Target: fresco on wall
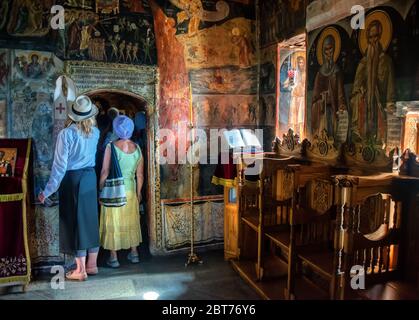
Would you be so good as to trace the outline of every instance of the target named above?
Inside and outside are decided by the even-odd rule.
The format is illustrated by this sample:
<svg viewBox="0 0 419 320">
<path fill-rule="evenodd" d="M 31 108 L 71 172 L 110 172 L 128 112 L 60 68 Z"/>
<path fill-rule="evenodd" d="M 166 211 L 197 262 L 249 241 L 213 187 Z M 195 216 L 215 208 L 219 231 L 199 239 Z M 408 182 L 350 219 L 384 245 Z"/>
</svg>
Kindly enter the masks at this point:
<svg viewBox="0 0 419 320">
<path fill-rule="evenodd" d="M 138 13 L 145 13 L 146 11 L 142 0 L 124 0 L 120 1 L 120 10 L 121 12 Z"/>
<path fill-rule="evenodd" d="M 0 95 L 5 93 L 7 89 L 7 85 L 10 73 L 10 67 L 8 54 L 9 54 L 8 50 L 0 49 Z"/>
<path fill-rule="evenodd" d="M 194 113 L 194 118 L 198 127 L 224 128 L 228 128 L 244 126 L 254 126 L 257 124 L 258 114 L 257 96 L 253 95 L 194 95 L 193 99 Z"/>
<path fill-rule="evenodd" d="M 84 9 L 91 10 L 94 8 L 94 0 L 64 0 L 64 1 L 63 5 L 67 7 L 71 7 Z"/>
<path fill-rule="evenodd" d="M 0 3 L 0 31 L 2 31 L 5 27 L 7 23 L 7 21 L 10 5 L 10 0 L 1 0 Z"/>
<path fill-rule="evenodd" d="M 280 89 L 279 104 L 279 137 L 287 133 L 290 128 L 302 139 L 304 138 L 305 114 L 305 96 L 306 74 L 306 56 L 305 51 L 297 51 L 286 49 L 282 49 L 280 52 L 280 60 L 281 66 L 279 72 Z"/>
<path fill-rule="evenodd" d="M 189 101 L 189 86 L 188 75 L 183 57 L 183 47 L 176 37 L 176 19 L 168 17 L 155 1 L 149 1 L 153 13 L 155 30 L 157 30 L 156 39 L 156 43 L 158 58 L 158 64 L 160 72 L 160 120 L 160 128 L 171 128 L 181 121 L 185 121 L 188 119 Z M 175 108 L 177 112 L 172 112 Z"/>
<path fill-rule="evenodd" d="M 350 26 L 350 17 L 335 24 L 309 33 L 309 43 L 312 44 L 309 51 L 309 59 L 307 121 L 311 136 L 317 135 L 325 129 L 329 136 L 334 137 L 335 143 L 348 141 L 349 146 L 359 145 L 368 146 L 374 150 L 379 150 L 384 147 L 387 152 L 400 145 L 401 133 L 401 119 L 397 116 L 396 101 L 409 101 L 414 95 L 413 85 L 418 64 L 415 56 L 418 52 L 418 44 L 407 37 L 413 34 L 416 26 L 416 4 L 412 7 L 413 1 L 398 2 L 394 1 L 384 6 L 371 9 L 366 14 L 365 29 L 353 30 Z M 375 157 L 369 156 L 367 161 L 373 161 Z"/>
<path fill-rule="evenodd" d="M 120 11 L 119 0 L 95 0 L 96 4 L 95 9 L 96 7 L 96 13 L 108 14 L 112 14 L 116 15 L 119 14 Z"/>
<path fill-rule="evenodd" d="M 256 63 L 256 52 L 253 31 L 254 26 L 251 20 L 240 18 L 236 18 L 226 22 L 220 26 L 216 26 L 198 31 L 193 36 L 186 34 L 177 36 L 179 40 L 184 46 L 186 64 L 188 69 L 192 69 L 216 67 L 228 65 L 233 66 L 237 66 L 241 68 L 249 68 Z"/>
<path fill-rule="evenodd" d="M 13 36 L 21 36 L 42 37 L 49 33 L 50 25 L 49 19 L 51 7 L 55 1 L 51 0 L 17 0 L 13 1 L 13 5 L 10 12 L 9 21 L 7 27 L 7 32 Z"/>
<path fill-rule="evenodd" d="M 284 0 L 280 1 L 274 0 L 259 1 L 260 11 L 261 46 L 264 47 L 274 43 L 281 42 L 282 40 L 291 38 L 300 33 L 304 33 L 306 16 L 306 8 L 310 0 Z"/>
<path fill-rule="evenodd" d="M 7 136 L 7 100 L 0 98 L 0 138 L 6 138 Z"/>
<path fill-rule="evenodd" d="M 191 36 L 195 35 L 198 31 L 200 26 L 201 21 L 206 21 L 215 22 L 220 21 L 226 18 L 229 14 L 230 7 L 226 2 L 221 0 L 215 2 L 215 11 L 210 11 L 204 10 L 203 4 L 201 0 L 168 0 L 181 11 L 177 13 L 177 23 L 180 24 L 187 20 L 188 24 L 188 35 Z"/>
<path fill-rule="evenodd" d="M 133 64 L 156 64 L 155 41 L 152 19 L 150 15 L 121 15 L 109 17 L 97 14 L 93 12 L 84 10 L 66 10 L 66 29 L 58 32 L 59 44 L 57 51 L 58 56 L 66 59 L 83 60 L 87 60 Z"/>
<path fill-rule="evenodd" d="M 20 79 L 29 80 L 42 80 L 50 76 L 52 71 L 54 67 L 54 60 L 52 55 L 46 56 L 41 56 L 38 52 L 34 52 L 29 54 L 29 55 L 25 53 L 19 56 L 16 56 L 14 60 L 14 66 L 16 74 Z"/>
<path fill-rule="evenodd" d="M 53 51 L 62 59 L 87 60 L 133 64 L 143 64 L 152 65 L 156 64 L 156 50 L 152 16 L 145 8 L 143 1 L 121 1 L 117 0 L 97 1 L 61 0 L 19 0 L 15 1 L 0 0 L 0 9 L 2 13 L 0 23 L 0 46 L 41 51 Z M 50 26 L 51 8 L 55 4 L 63 5 L 65 9 L 65 29 L 52 30 Z"/>
<path fill-rule="evenodd" d="M 265 95 L 261 96 L 260 101 L 260 121 L 263 125 L 271 127 L 275 127 L 276 117 L 276 94 L 272 94 L 274 95 Z"/>
<path fill-rule="evenodd" d="M 13 138 L 22 138 L 33 137 L 34 149 L 34 194 L 38 194 L 40 190 L 44 188 L 47 179 L 48 179 L 53 156 L 53 139 L 52 135 L 53 121 L 52 98 L 57 73 L 63 70 L 63 63 L 51 53 L 34 51 L 12 50 L 12 57 L 13 62 L 12 71 L 12 76 L 10 89 L 11 105 L 11 124 L 10 133 Z M 48 67 L 44 68 L 38 61 L 44 61 Z"/>
<path fill-rule="evenodd" d="M 277 101 L 277 85 L 276 81 L 277 75 L 277 45 L 261 48 L 260 53 L 259 94 L 258 124 L 264 130 L 263 139 L 264 137 L 263 145 L 265 150 L 271 150 L 271 143 L 275 137 L 276 126 L 275 124 L 277 117 L 276 107 Z"/>
<path fill-rule="evenodd" d="M 194 94 L 257 94 L 257 67 L 255 66 L 251 68 L 242 69 L 238 67 L 225 67 L 204 69 L 192 70 L 189 74 Z"/>
<path fill-rule="evenodd" d="M 367 16 L 366 21 L 366 30 L 360 32 L 358 38 L 359 44 L 359 48 L 363 56 L 357 67 L 356 75 L 355 75 L 350 104 L 352 112 L 351 131 L 354 139 L 362 141 L 362 137 L 384 143 L 387 139 L 387 112 L 395 112 L 395 105 L 396 99 L 394 65 L 393 60 L 387 52 L 388 48 L 393 36 L 393 28 L 391 20 L 388 14 L 384 11 L 374 11 Z"/>
<path fill-rule="evenodd" d="M 251 6 L 243 6 L 249 1 L 203 1 L 199 0 L 187 1 L 160 1 L 150 0 L 149 4 L 153 13 L 160 75 L 160 115 L 159 124 L 161 128 L 176 128 L 189 122 L 189 102 L 190 98 L 189 81 L 192 87 L 193 102 L 195 125 L 199 127 L 212 127 L 216 128 L 234 125 L 256 125 L 258 114 L 256 94 L 257 85 L 255 80 L 256 66 L 256 54 L 254 37 L 255 23 L 250 11 L 255 12 Z M 181 198 L 188 189 L 185 185 L 189 179 L 188 166 L 176 165 L 174 166 L 162 166 L 162 198 Z M 209 170 L 206 166 L 204 172 L 200 172 L 201 184 L 211 186 Z M 202 191 L 200 186 L 199 195 L 213 194 L 215 190 L 208 188 Z M 172 181 L 179 181 L 174 189 Z"/>
<path fill-rule="evenodd" d="M 330 26 L 324 29 L 320 34 L 317 40 L 316 49 L 316 57 L 319 67 L 316 72 L 313 85 L 312 98 L 309 104 L 311 118 L 310 135 L 312 139 L 317 136 L 321 136 L 325 129 L 327 133 L 330 137 L 337 138 L 336 133 L 338 129 L 338 113 L 343 112 L 348 110 L 346 96 L 344 88 L 344 78 L 343 71 L 338 61 L 341 54 L 342 44 L 342 38 L 338 29 Z"/>
<path fill-rule="evenodd" d="M 33 115 L 32 126 L 31 131 L 32 131 L 34 159 L 33 165 L 34 179 L 34 195 L 38 195 L 46 185 L 49 179 L 50 169 L 52 165 L 54 153 L 54 148 L 51 147 L 53 139 L 53 108 L 49 101 L 43 101 L 38 104 Z M 50 199 L 53 201 L 57 201 L 57 195 L 55 195 Z"/>
</svg>

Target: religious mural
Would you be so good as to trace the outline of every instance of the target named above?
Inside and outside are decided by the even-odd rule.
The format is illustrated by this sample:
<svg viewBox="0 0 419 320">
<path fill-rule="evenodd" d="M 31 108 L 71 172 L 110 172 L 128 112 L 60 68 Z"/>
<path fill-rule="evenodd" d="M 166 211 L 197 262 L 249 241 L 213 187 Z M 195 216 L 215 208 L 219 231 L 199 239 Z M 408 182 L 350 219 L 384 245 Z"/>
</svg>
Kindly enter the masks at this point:
<svg viewBox="0 0 419 320">
<path fill-rule="evenodd" d="M 156 43 L 160 76 L 160 128 L 175 128 L 188 125 L 190 117 L 190 102 L 194 111 L 195 126 L 202 128 L 223 128 L 227 126 L 256 126 L 258 118 L 256 73 L 255 24 L 253 11 L 249 1 L 224 1 L 210 0 L 160 1 L 150 0 L 149 4 L 153 12 L 156 35 Z M 161 199 L 182 198 L 188 195 L 189 168 L 185 165 L 168 165 L 161 168 L 162 176 Z M 203 196 L 216 193 L 214 186 L 209 188 L 214 168 L 204 165 L 198 167 L 200 180 L 194 185 L 198 188 L 199 195 Z M 177 188 L 172 188 L 172 181 L 177 181 Z M 191 93 L 189 83 L 192 88 L 192 101 L 190 101 Z M 177 138 L 174 143 L 178 143 Z"/>
<path fill-rule="evenodd" d="M 49 176 L 53 158 L 53 139 L 52 135 L 53 123 L 52 95 L 57 74 L 63 70 L 62 62 L 56 58 L 53 54 L 45 52 L 32 51 L 12 50 L 12 82 L 13 86 L 10 86 L 11 108 L 11 122 L 10 135 L 15 138 L 20 138 L 33 137 L 34 141 L 34 194 L 38 194 L 44 187 Z"/>
<path fill-rule="evenodd" d="M 9 18 L 7 26 L 7 31 L 9 35 L 21 37 L 42 37 L 48 34 L 50 29 L 50 22 L 49 20 L 51 8 L 55 1 L 53 0 L 18 0 L 10 2 L 10 4 L 14 4 L 9 8 Z"/>
<path fill-rule="evenodd" d="M 55 144 L 52 133 L 53 127 L 53 105 L 52 96 L 57 75 L 63 70 L 63 63 L 50 52 L 28 50 L 10 50 L 0 49 L 0 67 L 2 84 L 0 88 L 0 137 L 24 138 L 31 137 L 33 141 L 33 177 L 31 195 L 31 199 L 36 199 L 32 195 L 37 195 L 44 187 L 49 176 L 52 163 L 54 148 L 50 147 Z M 30 217 L 29 225 L 30 229 L 30 248 L 32 260 L 35 265 L 39 262 L 44 264 L 60 262 L 58 243 L 58 207 L 48 208 L 40 206 L 35 206 L 35 212 Z M 54 194 L 51 199 L 55 203 L 57 199 Z"/>
<path fill-rule="evenodd" d="M 7 86 L 10 75 L 10 70 L 9 55 L 8 57 L 9 51 L 4 49 L 0 49 L 0 95 L 5 95 L 7 90 Z"/>
<path fill-rule="evenodd" d="M 276 110 L 277 98 L 277 85 L 276 81 L 277 75 L 277 45 L 273 45 L 271 46 L 262 48 L 260 51 L 260 61 L 259 84 L 259 101 L 258 120 L 259 125 L 264 131 L 264 136 L 263 134 L 264 141 L 263 143 L 265 150 L 270 150 L 272 141 L 274 140 L 275 136 L 277 114 Z"/>
<path fill-rule="evenodd" d="M 230 128 L 244 126 L 256 126 L 258 118 L 258 108 L 257 97 L 253 95 L 195 95 L 193 99 L 195 125 L 199 127 L 220 128 Z"/>
<path fill-rule="evenodd" d="M 366 13 L 365 29 L 353 30 L 350 26 L 350 17 L 337 23 L 309 33 L 308 89 L 307 110 L 307 128 L 311 137 L 318 136 L 325 132 L 334 139 L 335 145 L 347 141 L 348 151 L 355 153 L 354 146 L 367 146 L 375 151 L 363 154 L 364 160 L 372 162 L 374 153 L 383 147 L 388 153 L 392 148 L 400 146 L 401 134 L 401 121 L 396 110 L 396 102 L 410 100 L 414 95 L 413 84 L 418 64 L 415 56 L 418 52 L 418 42 L 408 41 L 408 36 L 418 27 L 416 15 L 416 4 L 412 1 L 392 1 L 384 6 L 371 9 Z"/>
<path fill-rule="evenodd" d="M 109 0 L 105 1 L 56 0 L 20 0 L 16 1 L 2 0 L 0 4 L 0 9 L 2 13 L 0 23 L 0 46 L 9 47 L 12 39 L 13 48 L 53 51 L 62 59 L 87 60 L 133 64 L 141 64 L 152 65 L 156 64 L 156 51 L 152 17 L 149 11 L 147 2 L 142 0 L 130 1 Z M 54 4 L 64 5 L 65 11 L 65 30 L 52 30 L 50 26 L 51 8 Z"/>
<path fill-rule="evenodd" d="M 321 136 L 324 130 L 332 137 L 337 138 L 336 133 L 338 129 L 338 114 L 348 110 L 346 96 L 344 88 L 344 80 L 343 71 L 340 66 L 338 60 L 341 54 L 342 46 L 342 39 L 338 30 L 334 27 L 327 27 L 322 32 L 317 40 L 316 51 L 316 57 L 319 67 L 315 75 L 312 94 L 312 99 L 308 105 L 310 109 L 311 119 L 310 125 L 311 131 L 311 137 Z"/>
<path fill-rule="evenodd" d="M 65 0 L 63 4 L 63 5 L 67 7 L 71 7 L 83 9 L 92 10 L 94 7 L 94 0 Z"/>
<path fill-rule="evenodd" d="M 7 100 L 3 99 L 0 98 L 0 138 L 6 138 L 7 136 Z"/>
<path fill-rule="evenodd" d="M 155 43 L 152 19 L 150 15 L 123 15 L 111 16 L 99 14 L 91 11 L 73 9 L 71 10 L 66 10 L 66 30 L 58 30 L 59 44 L 57 51 L 58 56 L 64 59 L 101 61 L 106 62 L 113 62 L 131 64 L 146 64 L 151 65 L 156 63 Z"/>
<path fill-rule="evenodd" d="M 10 6 L 10 0 L 4 0 L 0 1 L 0 31 L 4 29 L 7 23 L 8 14 Z"/>
<path fill-rule="evenodd" d="M 189 74 L 192 85 L 193 94 L 246 94 L 253 95 L 257 93 L 257 69 L 255 65 L 253 68 L 226 67 L 191 70 Z"/>
<path fill-rule="evenodd" d="M 301 141 L 304 137 L 305 119 L 305 101 L 306 79 L 306 56 L 305 51 L 282 49 L 279 55 L 280 62 L 279 79 L 280 92 L 279 97 L 279 114 L 278 118 L 279 124 L 279 137 L 287 133 L 290 128 L 299 136 Z"/>
<path fill-rule="evenodd" d="M 260 11 L 261 46 L 264 47 L 291 38 L 299 33 L 303 33 L 305 29 L 306 13 L 306 8 L 310 0 L 262 0 L 264 1 L 259 1 Z"/>
</svg>

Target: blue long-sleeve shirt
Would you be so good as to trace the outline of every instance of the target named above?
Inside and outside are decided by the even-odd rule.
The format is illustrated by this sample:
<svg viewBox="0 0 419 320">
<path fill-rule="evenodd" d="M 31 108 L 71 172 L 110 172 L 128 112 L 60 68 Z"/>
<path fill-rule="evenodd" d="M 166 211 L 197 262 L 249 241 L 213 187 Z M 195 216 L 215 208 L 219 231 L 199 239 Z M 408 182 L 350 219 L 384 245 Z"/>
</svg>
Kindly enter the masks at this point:
<svg viewBox="0 0 419 320">
<path fill-rule="evenodd" d="M 95 127 L 92 128 L 92 133 L 87 138 L 74 124 L 58 133 L 53 164 L 50 177 L 43 193 L 45 197 L 48 197 L 57 191 L 66 172 L 66 171 L 86 168 L 95 166 L 95 159 L 99 137 L 99 130 Z"/>
</svg>

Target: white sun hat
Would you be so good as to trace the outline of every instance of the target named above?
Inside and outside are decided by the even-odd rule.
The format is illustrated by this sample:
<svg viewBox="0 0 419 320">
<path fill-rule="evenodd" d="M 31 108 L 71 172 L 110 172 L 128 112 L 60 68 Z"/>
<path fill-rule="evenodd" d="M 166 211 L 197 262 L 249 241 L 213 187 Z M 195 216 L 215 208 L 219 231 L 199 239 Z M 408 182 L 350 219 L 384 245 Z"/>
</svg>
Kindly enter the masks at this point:
<svg viewBox="0 0 419 320">
<path fill-rule="evenodd" d="M 79 122 L 88 119 L 97 115 L 98 113 L 98 108 L 94 105 L 89 97 L 85 95 L 81 95 L 76 98 L 76 99 L 74 103 L 70 103 L 68 111 L 68 116 L 74 121 Z"/>
</svg>

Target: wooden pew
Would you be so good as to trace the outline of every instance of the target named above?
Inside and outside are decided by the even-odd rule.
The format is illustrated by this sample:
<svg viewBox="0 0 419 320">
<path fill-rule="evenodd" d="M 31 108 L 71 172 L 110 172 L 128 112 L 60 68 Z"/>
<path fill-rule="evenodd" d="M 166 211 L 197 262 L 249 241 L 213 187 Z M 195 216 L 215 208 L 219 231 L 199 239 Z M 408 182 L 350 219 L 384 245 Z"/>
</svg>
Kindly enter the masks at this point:
<svg viewBox="0 0 419 320">
<path fill-rule="evenodd" d="M 405 244 L 403 240 L 403 225 L 407 224 L 405 212 L 403 208 L 403 193 L 408 191 L 396 187 L 395 182 L 400 176 L 390 173 L 368 176 L 335 176 L 335 182 L 336 188 L 335 193 L 337 208 L 337 227 L 339 231 L 335 240 L 335 246 L 340 247 L 336 267 L 336 284 L 334 299 L 408 299 L 416 296 L 415 289 L 407 283 L 402 281 L 404 277 L 403 256 Z M 362 276 L 362 272 L 365 277 L 365 289 L 356 290 L 357 285 L 362 287 Z"/>
<path fill-rule="evenodd" d="M 290 165 L 284 170 L 283 177 L 287 177 L 282 185 L 287 185 L 288 192 L 291 196 L 288 210 L 280 212 L 282 225 L 272 225 L 265 228 L 265 235 L 282 253 L 282 257 L 287 263 L 287 283 L 284 293 L 285 299 L 296 299 L 295 293 L 297 278 L 306 286 L 305 298 L 309 297 L 308 289 L 314 294 L 313 298 L 323 293 L 301 276 L 301 266 L 303 262 L 311 267 L 315 272 L 331 281 L 333 273 L 333 212 L 332 206 L 333 200 L 333 186 L 330 178 L 332 174 L 331 167 L 325 164 L 313 163 L 309 165 Z M 316 192 L 326 192 L 318 195 L 317 199 L 310 198 L 310 194 L 315 188 L 319 188 Z M 265 197 L 269 197 L 265 192 Z"/>
</svg>

